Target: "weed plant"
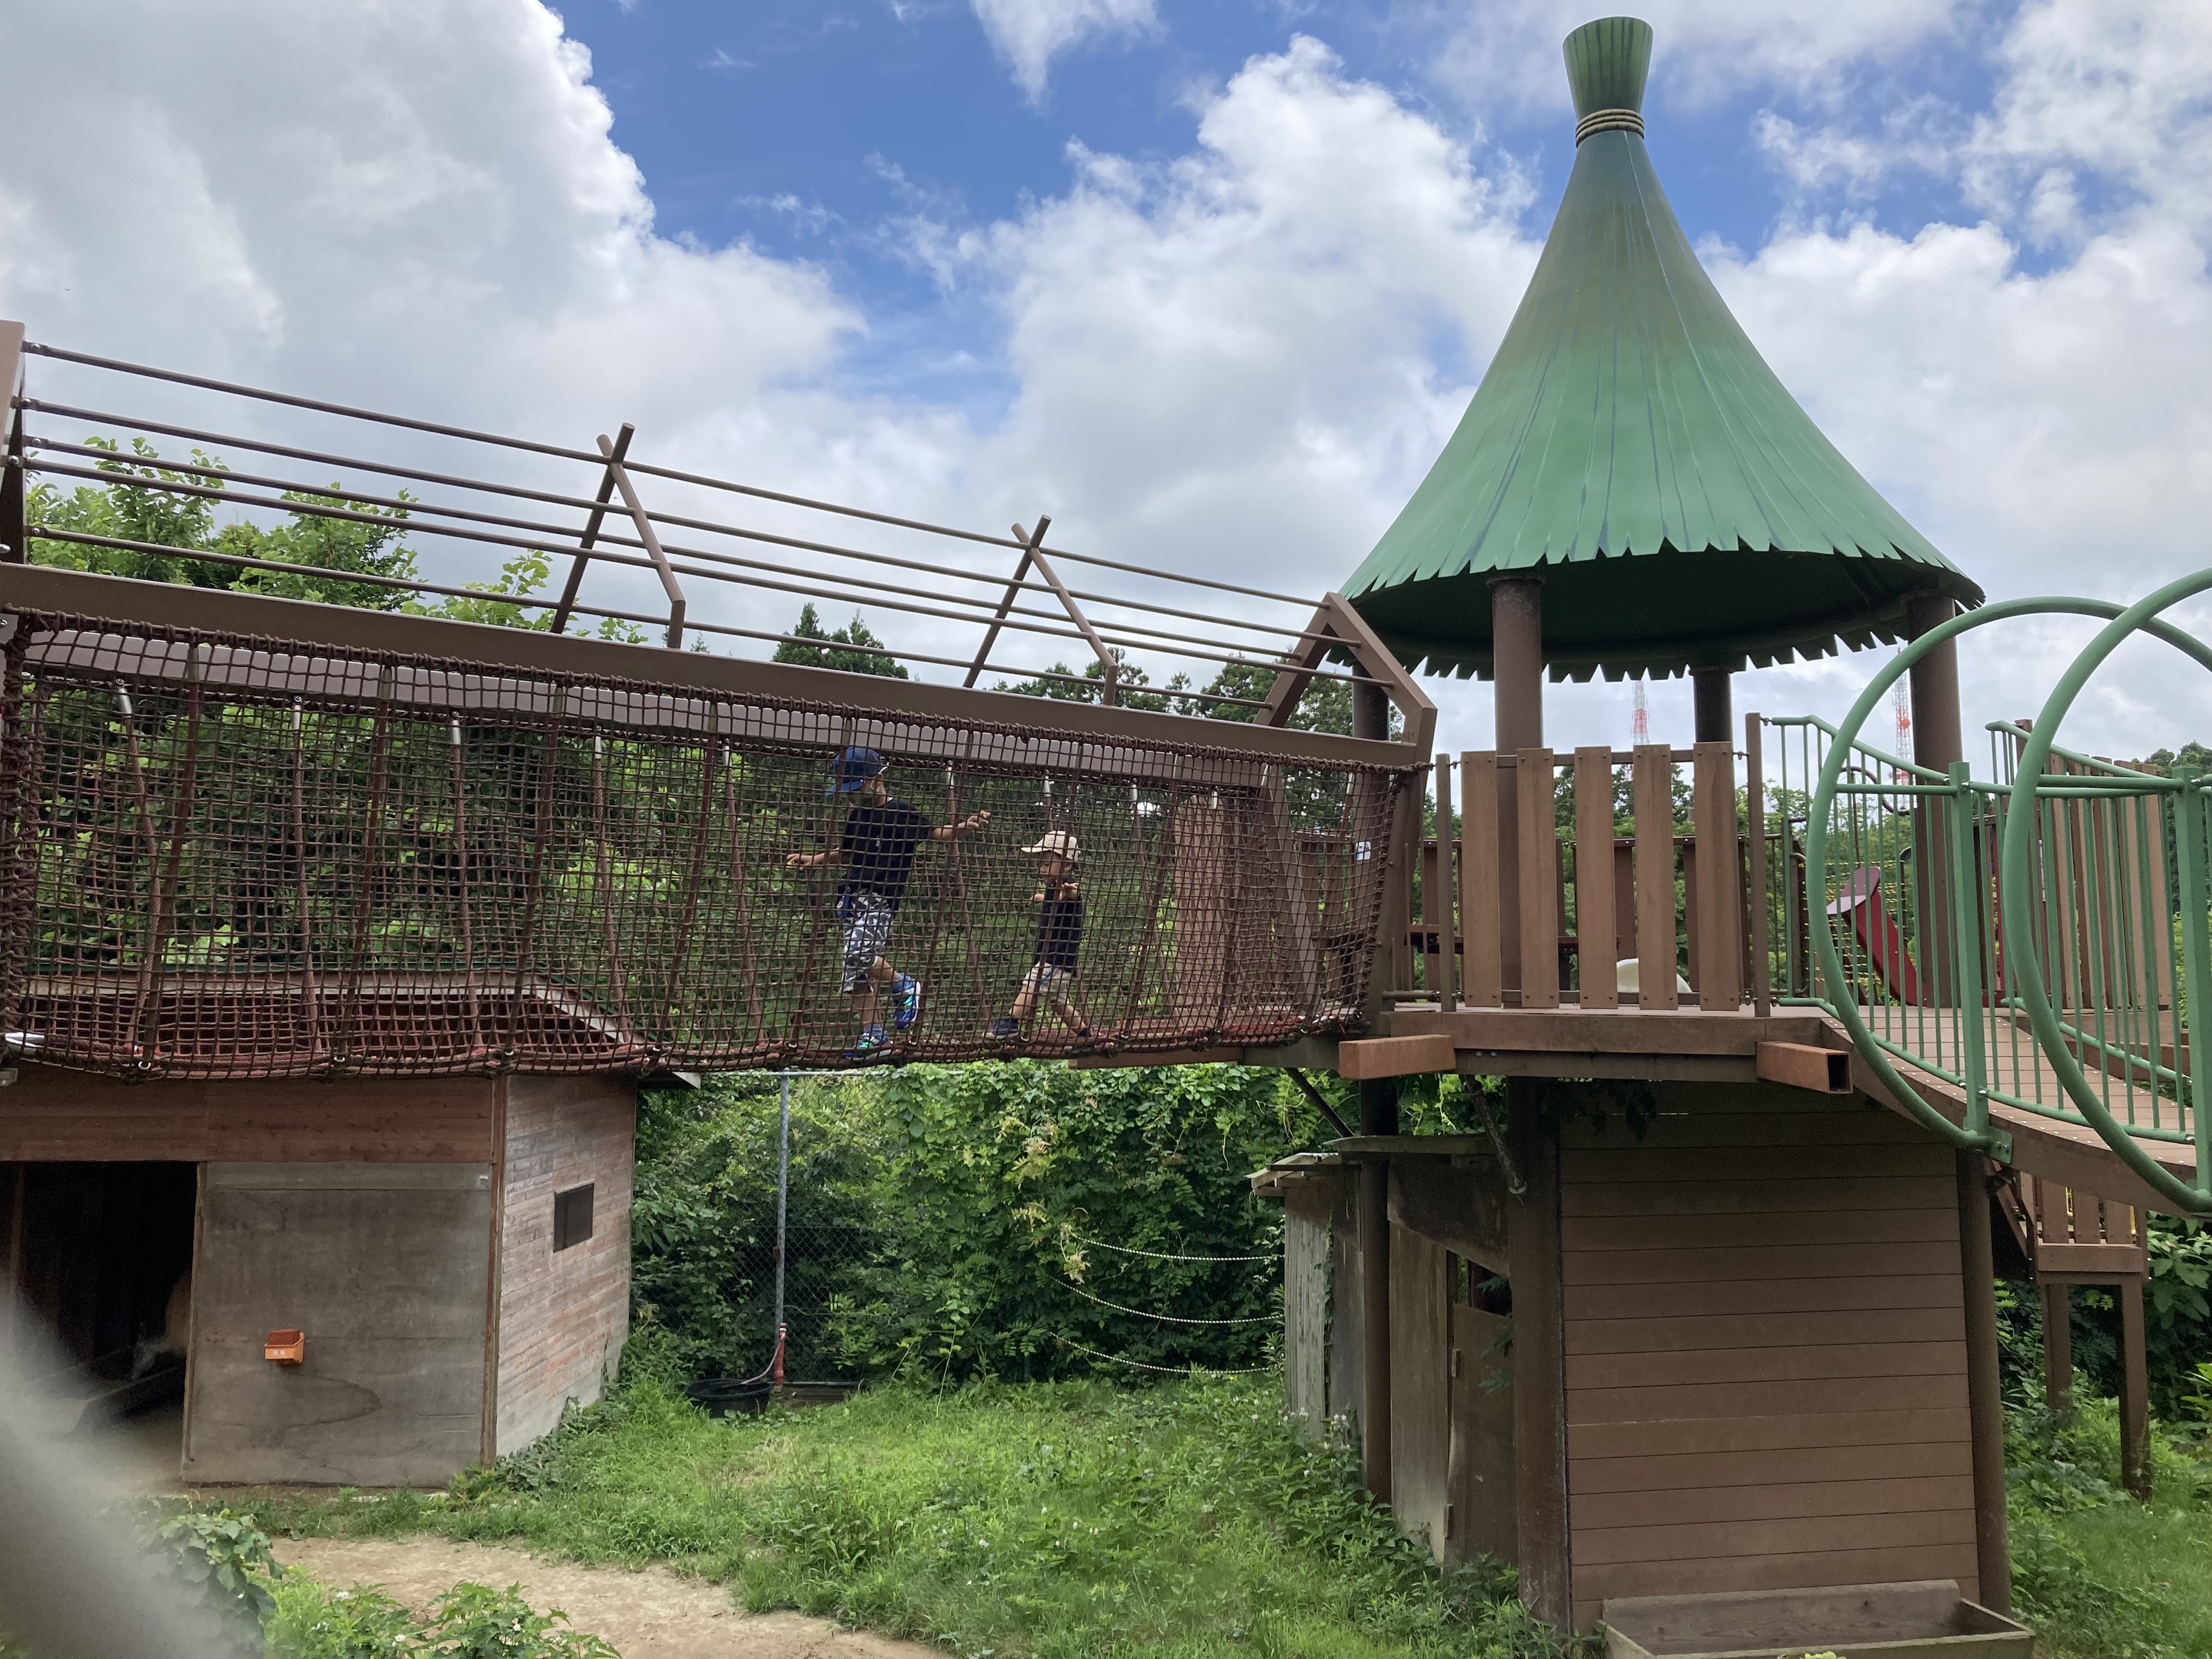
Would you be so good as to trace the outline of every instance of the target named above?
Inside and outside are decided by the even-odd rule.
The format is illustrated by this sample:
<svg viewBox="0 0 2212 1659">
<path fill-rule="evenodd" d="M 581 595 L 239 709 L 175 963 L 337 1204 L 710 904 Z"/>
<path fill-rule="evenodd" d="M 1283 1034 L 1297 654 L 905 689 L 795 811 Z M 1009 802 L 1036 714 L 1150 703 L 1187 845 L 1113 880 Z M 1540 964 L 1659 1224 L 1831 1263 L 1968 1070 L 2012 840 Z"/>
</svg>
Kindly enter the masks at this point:
<svg viewBox="0 0 2212 1659">
<path fill-rule="evenodd" d="M 750 1609 L 784 1606 L 929 1641 L 963 1656 L 1249 1656 L 1358 1659 L 1389 1655 L 1558 1659 L 1559 1642 L 1520 1607 L 1511 1571 L 1489 1564 L 1444 1574 L 1361 1492 L 1348 1452 L 1305 1437 L 1283 1419 L 1279 1377 L 1194 1379 L 1139 1393 L 1090 1382 L 974 1385 L 945 1393 L 895 1382 L 837 1406 L 715 1420 L 651 1383 L 568 1419 L 548 1453 L 471 1476 L 449 1493 L 295 1501 L 278 1516 L 295 1530 L 355 1534 L 430 1531 L 463 1539 L 519 1540 L 588 1560 L 664 1563 L 729 1583 Z"/>
</svg>

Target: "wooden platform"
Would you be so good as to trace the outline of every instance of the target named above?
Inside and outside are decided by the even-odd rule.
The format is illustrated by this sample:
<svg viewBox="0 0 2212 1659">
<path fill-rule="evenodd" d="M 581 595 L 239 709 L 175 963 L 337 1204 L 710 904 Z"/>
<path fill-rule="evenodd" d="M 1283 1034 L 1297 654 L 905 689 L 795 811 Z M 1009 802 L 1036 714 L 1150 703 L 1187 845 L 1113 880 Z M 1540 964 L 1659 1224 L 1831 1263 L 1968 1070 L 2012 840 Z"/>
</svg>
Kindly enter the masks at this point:
<svg viewBox="0 0 2212 1659">
<path fill-rule="evenodd" d="M 1816 1009 L 1785 1008 L 1763 1017 L 1748 1010 L 1456 1009 L 1402 1003 L 1390 1017 L 1392 1035 L 1449 1035 L 1462 1074 L 1747 1083 L 1758 1081 L 1757 1051 L 1761 1042 L 1795 1042 L 1851 1053 L 1851 1085 L 1902 1114 L 1906 1109 L 1860 1055 L 1840 1024 Z M 2012 1136 L 2015 1167 L 2070 1187 L 2154 1210 L 2166 1207 L 2089 1126 L 1993 1101 L 1990 1121 Z M 2023 1030 L 1989 1045 L 1992 1087 L 2025 1099 L 2060 1103 L 2068 1097 L 2031 1034 Z M 1875 1012 L 1875 1034 L 1947 1060 L 1958 1053 L 1957 1013 L 1950 1010 L 1910 1008 Z M 1967 1115 L 1964 1089 L 1924 1067 L 1898 1060 L 1895 1069 L 1929 1103 L 1957 1123 Z M 2194 1159 L 2187 1145 L 2142 1140 L 2144 1151 L 2184 1181 L 2194 1179 Z M 2160 1102 L 2161 1127 L 2188 1123 L 2178 1105 Z M 2123 1083 L 2113 1079 L 2109 1109 L 2126 1121 Z M 2138 1085 L 2136 1110 L 2148 1121 L 2150 1096 Z"/>
</svg>

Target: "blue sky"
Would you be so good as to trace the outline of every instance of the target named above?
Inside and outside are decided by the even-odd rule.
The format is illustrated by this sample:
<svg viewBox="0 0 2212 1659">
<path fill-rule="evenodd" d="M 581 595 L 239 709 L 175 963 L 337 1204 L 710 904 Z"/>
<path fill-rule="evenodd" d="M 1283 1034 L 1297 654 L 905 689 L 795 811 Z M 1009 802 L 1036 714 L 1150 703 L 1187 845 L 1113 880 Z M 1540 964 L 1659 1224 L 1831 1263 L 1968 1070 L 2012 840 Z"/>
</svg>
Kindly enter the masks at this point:
<svg viewBox="0 0 2212 1659">
<path fill-rule="evenodd" d="M 1162 162 L 1193 148 L 1200 105 L 1254 57 L 1282 52 L 1297 33 L 1324 40 L 1352 77 L 1380 84 L 1493 165 L 1518 168 L 1532 191 L 1522 220 L 1534 236 L 1547 227 L 1572 157 L 1564 76 L 1556 52 L 1517 68 L 1516 96 L 1465 85 L 1445 62 L 1456 19 L 1436 8 L 1356 0 L 1168 0 L 1151 27 L 1091 37 L 1053 58 L 1042 96 L 1027 96 L 971 7 L 961 0 L 760 0 L 739 7 L 690 0 L 574 0 L 561 12 L 570 35 L 591 49 L 593 80 L 614 112 L 613 138 L 641 167 L 661 233 L 716 246 L 743 240 L 777 257 L 819 264 L 871 319 L 871 337 L 844 366 L 862 380 L 971 402 L 981 414 L 1008 388 L 992 348 L 999 318 L 915 260 L 902 227 L 914 216 L 958 227 L 1004 220 L 1070 187 L 1069 143 L 1139 161 Z M 1693 240 L 1756 249 L 1786 220 L 1866 221 L 1905 236 L 1963 211 L 1958 181 L 1907 167 L 1886 173 L 1876 188 L 1802 189 L 1760 152 L 1761 114 L 1863 131 L 1899 117 L 1960 125 L 1990 97 L 1987 46 L 1996 27 L 1978 24 L 1920 34 L 1905 53 L 1875 52 L 1830 64 L 1812 81 L 1793 68 L 1684 86 L 1662 54 L 1647 106 L 1650 137 L 1673 202 Z M 1452 361 L 1456 341 L 1441 339 L 1446 367 L 1479 376 L 1480 362 Z"/>
</svg>

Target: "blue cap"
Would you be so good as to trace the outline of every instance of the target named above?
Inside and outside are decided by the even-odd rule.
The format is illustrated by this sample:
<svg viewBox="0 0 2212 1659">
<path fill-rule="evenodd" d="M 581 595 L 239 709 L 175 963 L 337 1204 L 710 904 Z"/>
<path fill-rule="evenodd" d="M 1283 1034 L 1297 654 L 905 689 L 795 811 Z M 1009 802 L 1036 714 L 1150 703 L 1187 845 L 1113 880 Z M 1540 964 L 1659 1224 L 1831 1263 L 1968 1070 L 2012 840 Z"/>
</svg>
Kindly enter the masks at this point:
<svg viewBox="0 0 2212 1659">
<path fill-rule="evenodd" d="M 854 746 L 847 749 L 838 757 L 833 769 L 833 787 L 824 793 L 832 796 L 854 792 L 883 772 L 886 764 L 881 756 L 871 748 Z"/>
</svg>

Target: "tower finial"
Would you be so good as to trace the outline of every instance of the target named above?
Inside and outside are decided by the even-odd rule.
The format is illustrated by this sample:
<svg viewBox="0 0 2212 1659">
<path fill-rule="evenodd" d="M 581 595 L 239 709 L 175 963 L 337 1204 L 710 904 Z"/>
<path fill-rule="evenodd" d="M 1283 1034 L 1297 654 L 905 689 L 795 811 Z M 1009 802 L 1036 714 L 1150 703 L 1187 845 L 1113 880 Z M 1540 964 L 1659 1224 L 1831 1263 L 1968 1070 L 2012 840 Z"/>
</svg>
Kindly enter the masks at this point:
<svg viewBox="0 0 2212 1659">
<path fill-rule="evenodd" d="M 1562 46 L 1577 120 L 1577 145 L 1594 133 L 1607 131 L 1627 131 L 1641 136 L 1644 131 L 1641 111 L 1653 42 L 1651 27 L 1641 19 L 1617 15 L 1583 24 L 1566 37 Z"/>
</svg>

